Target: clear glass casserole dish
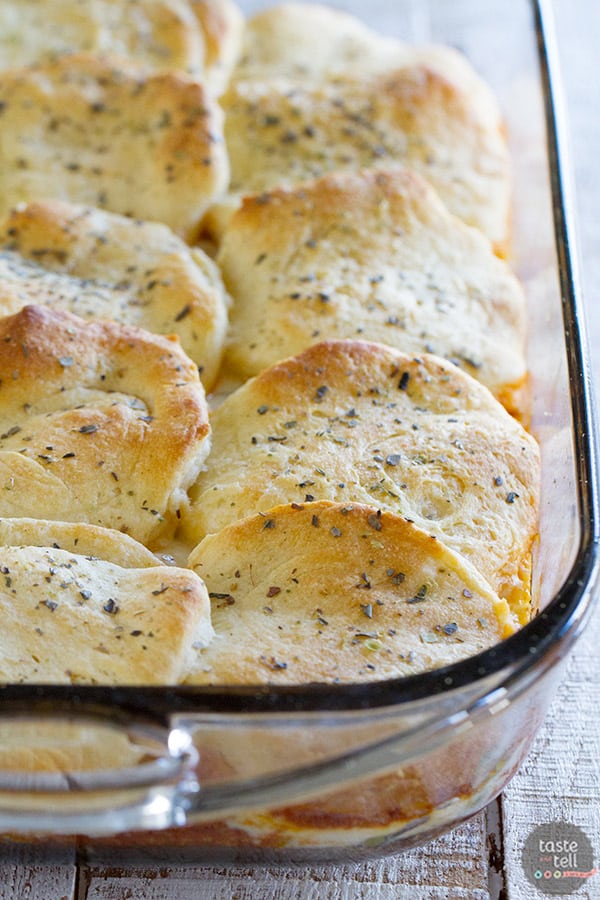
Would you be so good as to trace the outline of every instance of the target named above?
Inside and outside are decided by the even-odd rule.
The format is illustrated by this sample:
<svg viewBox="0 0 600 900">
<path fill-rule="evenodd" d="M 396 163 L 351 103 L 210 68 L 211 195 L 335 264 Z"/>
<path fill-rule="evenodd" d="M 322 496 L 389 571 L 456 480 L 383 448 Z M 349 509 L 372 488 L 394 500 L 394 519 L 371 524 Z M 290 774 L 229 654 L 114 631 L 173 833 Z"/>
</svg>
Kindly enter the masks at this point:
<svg viewBox="0 0 600 900">
<path fill-rule="evenodd" d="M 395 852 L 427 840 L 480 810 L 500 792 L 523 760 L 544 717 L 566 655 L 581 632 L 591 606 L 597 574 L 598 515 L 593 413 L 566 185 L 552 33 L 544 0 L 516 0 L 507 12 L 503 4 L 406 0 L 392 4 L 383 0 L 368 5 L 369 24 L 380 32 L 417 42 L 435 41 L 458 46 L 495 90 L 505 115 L 514 164 L 513 265 L 529 297 L 529 366 L 531 377 L 531 427 L 542 449 L 542 491 L 539 541 L 535 553 L 533 590 L 541 611 L 531 623 L 500 645 L 460 663 L 416 676 L 371 684 L 214 688 L 151 688 L 7 685 L 2 688 L 0 746 L 44 745 L 44 729 L 49 729 L 55 746 L 77 748 L 88 762 L 64 773 L 0 771 L 0 827 L 7 840 L 60 841 L 60 835 L 82 834 L 89 852 L 187 860 L 328 860 Z M 365 18 L 361 3 L 334 3 Z M 247 2 L 240 4 L 247 14 L 263 4 Z"/>
</svg>

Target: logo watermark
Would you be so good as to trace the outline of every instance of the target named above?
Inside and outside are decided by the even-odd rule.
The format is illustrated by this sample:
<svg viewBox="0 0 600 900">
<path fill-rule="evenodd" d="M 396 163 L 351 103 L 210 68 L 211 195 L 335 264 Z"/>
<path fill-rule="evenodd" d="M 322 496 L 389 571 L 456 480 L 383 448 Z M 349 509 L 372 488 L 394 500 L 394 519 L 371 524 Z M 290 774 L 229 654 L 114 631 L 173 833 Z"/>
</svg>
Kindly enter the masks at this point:
<svg viewBox="0 0 600 900">
<path fill-rule="evenodd" d="M 539 825 L 527 838 L 522 853 L 522 867 L 529 881 L 541 892 L 548 895 L 565 895 L 572 894 L 584 885 L 588 879 L 597 875 L 599 871 L 595 864 L 594 850 L 589 839 L 583 830 L 577 826 L 566 822 L 558 821 Z"/>
</svg>

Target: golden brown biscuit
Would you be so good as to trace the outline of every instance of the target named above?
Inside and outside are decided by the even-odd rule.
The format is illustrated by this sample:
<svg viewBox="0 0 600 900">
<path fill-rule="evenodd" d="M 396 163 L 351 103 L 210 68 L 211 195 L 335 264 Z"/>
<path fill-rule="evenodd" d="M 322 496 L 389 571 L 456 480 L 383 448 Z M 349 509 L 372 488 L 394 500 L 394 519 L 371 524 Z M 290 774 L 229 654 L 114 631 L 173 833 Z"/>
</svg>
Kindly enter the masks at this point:
<svg viewBox="0 0 600 900">
<path fill-rule="evenodd" d="M 261 10 L 248 19 L 244 32 L 241 53 L 233 75 L 234 80 L 261 80 L 282 77 L 305 81 L 319 81 L 343 71 L 353 70 L 363 72 L 376 71 L 402 61 L 404 53 L 411 52 L 406 45 L 376 33 L 354 16 L 344 11 L 315 3 L 284 2 Z"/>
<path fill-rule="evenodd" d="M 304 83 L 320 83 L 344 73 L 364 76 L 389 72 L 401 65 L 430 64 L 468 92 L 482 115 L 485 108 L 491 121 L 502 129 L 502 115 L 495 95 L 464 55 L 448 45 L 407 43 L 373 30 L 360 20 L 344 11 L 315 3 L 284 2 L 258 12 L 248 20 L 244 32 L 243 47 L 232 79 L 236 81 L 286 78 Z"/>
<path fill-rule="evenodd" d="M 389 167 L 392 163 L 403 163 L 417 170 L 435 187 L 450 210 L 462 220 L 481 229 L 499 250 L 505 249 L 508 238 L 510 194 L 510 174 L 508 152 L 496 106 L 488 101 L 488 93 L 472 87 L 472 78 L 458 77 L 461 67 L 441 62 L 434 55 L 430 61 L 418 61 L 376 74 L 343 73 L 318 84 L 290 79 L 247 80 L 234 82 L 222 100 L 226 114 L 225 133 L 231 164 L 230 200 L 213 217 L 223 219 L 244 194 L 265 192 L 278 185 L 291 186 L 334 170 Z"/>
<path fill-rule="evenodd" d="M 176 683 L 189 667 L 199 648 L 211 640 L 210 609 L 205 586 L 190 570 L 168 567 L 123 568 L 109 561 L 50 547 L 2 546 L 2 578 L 0 582 L 0 607 L 4 625 L 0 642 L 0 679 L 7 683 L 36 682 L 59 683 L 149 684 Z"/>
<path fill-rule="evenodd" d="M 0 69 L 33 63 L 60 55 L 81 52 L 118 54 L 156 69 L 181 70 L 207 81 L 212 88 L 222 89 L 238 53 L 242 27 L 242 14 L 231 0 L 126 0 L 85 0 L 76 4 L 71 0 L 52 0 L 42 5 L 38 0 L 0 0 Z"/>
<path fill-rule="evenodd" d="M 201 83 L 179 74 L 166 72 L 153 73 L 115 57 L 102 57 L 80 54 L 0 73 L 0 142 L 3 164 L 0 174 L 0 216 L 4 216 L 21 201 L 56 199 L 96 206 L 137 218 L 161 221 L 186 238 L 194 233 L 202 216 L 212 199 L 226 187 L 228 175 L 227 157 L 222 137 L 222 113 Z"/>
<path fill-rule="evenodd" d="M 166 227 L 157 223 L 143 222 L 89 207 L 50 201 L 20 205 L 0 226 L 0 315 L 8 315 L 31 303 L 42 304 L 69 310 L 85 318 L 110 318 L 122 323 L 135 325 L 156 333 L 177 334 L 186 353 L 198 364 L 204 385 L 208 388 L 213 384 L 219 367 L 227 325 L 228 298 L 217 265 L 198 248 L 190 248 Z"/>
<path fill-rule="evenodd" d="M 522 289 L 506 264 L 495 256 L 486 238 L 451 215 L 427 183 L 410 169 L 332 173 L 292 189 L 280 189 L 246 199 L 226 230 L 218 261 L 234 301 L 227 364 L 245 377 L 326 338 L 361 338 L 385 343 L 407 352 L 431 352 L 452 360 L 485 384 L 509 408 L 518 410 L 525 375 L 525 301 Z"/>
<path fill-rule="evenodd" d="M 235 392 L 212 413 L 213 445 L 205 467 L 191 491 L 192 503 L 185 526 L 195 540 L 253 512 L 264 512 L 277 504 L 325 499 L 342 503 L 365 503 L 403 515 L 472 562 L 499 595 L 506 597 L 521 622 L 530 617 L 530 558 L 537 527 L 539 456 L 537 444 L 483 386 L 451 364 L 433 356 L 412 357 L 382 345 L 356 341 L 332 341 L 319 344 L 264 371 Z"/>
<path fill-rule="evenodd" d="M 217 95 L 221 94 L 225 89 L 240 52 L 245 22 L 241 11 L 232 0 L 189 0 L 192 10 L 201 26 L 204 45 L 204 79 L 211 90 Z"/>
<path fill-rule="evenodd" d="M 87 322 L 67 312 L 28 305 L 15 316 L 0 319 L 0 515 L 87 522 L 120 530 L 153 547 L 172 538 L 181 506 L 187 502 L 186 490 L 196 477 L 209 450 L 208 413 L 196 366 L 182 353 L 178 341 L 107 321 Z"/>
<path fill-rule="evenodd" d="M 205 538 L 190 556 L 189 565 L 205 580 L 212 600 L 212 619 L 216 635 L 212 643 L 198 655 L 198 668 L 186 679 L 194 683 L 222 684 L 257 683 L 356 682 L 408 675 L 449 664 L 487 648 L 515 631 L 516 624 L 505 601 L 498 598 L 472 566 L 437 540 L 401 517 L 378 511 L 376 507 L 323 502 L 276 507 L 265 514 L 247 518 Z"/>
<path fill-rule="evenodd" d="M 342 10 L 315 3 L 284 2 L 259 11 L 246 22 L 240 56 L 233 74 L 233 80 L 265 80 L 282 77 L 304 82 L 320 82 L 344 72 L 364 75 L 389 71 L 400 65 L 431 62 L 447 72 L 472 93 L 479 94 L 478 102 L 486 105 L 500 119 L 497 101 L 489 87 L 462 54 L 447 45 L 409 44 L 375 31 L 356 17 Z"/>
<path fill-rule="evenodd" d="M 0 547 L 19 546 L 44 547 L 58 549 L 87 556 L 97 556 L 125 568 L 139 568 L 164 564 L 163 560 L 154 554 L 143 545 L 126 534 L 110 529 L 79 522 L 73 523 L 30 518 L 0 518 Z"/>
</svg>

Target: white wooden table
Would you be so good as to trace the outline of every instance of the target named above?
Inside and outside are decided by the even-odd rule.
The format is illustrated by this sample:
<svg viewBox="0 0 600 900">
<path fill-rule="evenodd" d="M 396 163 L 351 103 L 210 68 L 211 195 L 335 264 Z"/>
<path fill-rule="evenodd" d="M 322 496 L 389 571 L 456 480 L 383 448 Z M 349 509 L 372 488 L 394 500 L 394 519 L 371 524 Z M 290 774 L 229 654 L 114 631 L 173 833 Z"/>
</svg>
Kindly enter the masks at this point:
<svg viewBox="0 0 600 900">
<path fill-rule="evenodd" d="M 600 863 L 600 609 L 573 653 L 564 680 L 542 730 L 522 768 L 499 800 L 470 822 L 422 848 L 378 862 L 349 866 L 288 869 L 221 868 L 90 869 L 78 864 L 75 853 L 66 847 L 63 858 L 42 866 L 27 848 L 21 848 L 9 859 L 0 859 L 0 900 L 123 900 L 317 900 L 438 900 L 528 900 L 542 896 L 525 880 L 520 861 L 524 840 L 537 823 L 559 819 L 581 825 L 594 845 L 596 864 Z M 600 0 L 554 0 L 569 112 L 577 194 L 578 221 L 592 358 L 600 397 L 600 127 Z M 600 899 L 600 876 L 589 880 L 575 895 L 580 900 Z"/>
</svg>

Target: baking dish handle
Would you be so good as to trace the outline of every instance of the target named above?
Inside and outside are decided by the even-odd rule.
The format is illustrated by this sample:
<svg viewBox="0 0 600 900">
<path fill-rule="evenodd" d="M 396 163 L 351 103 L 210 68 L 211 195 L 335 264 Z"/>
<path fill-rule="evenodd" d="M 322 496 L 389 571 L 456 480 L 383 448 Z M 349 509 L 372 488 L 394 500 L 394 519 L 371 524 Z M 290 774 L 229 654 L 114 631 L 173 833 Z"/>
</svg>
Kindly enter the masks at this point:
<svg viewBox="0 0 600 900">
<path fill-rule="evenodd" d="M 443 744 L 448 729 L 455 735 L 505 706 L 505 690 L 495 688 L 496 676 L 481 685 L 465 709 L 463 694 L 448 706 L 442 717 L 437 708 L 419 714 L 418 721 L 398 716 L 395 709 L 374 709 L 366 722 L 358 723 L 353 713 L 276 716 L 247 713 L 202 713 L 170 715 L 131 703 L 106 708 L 102 704 L 65 707 L 56 697 L 53 706 L 42 690 L 37 704 L 9 706 L 10 695 L 0 712 L 0 833 L 39 838 L 60 835 L 110 836 L 120 832 L 158 830 L 206 821 L 237 812 L 269 807 L 338 789 L 351 781 L 402 767 L 420 754 L 424 739 L 430 751 Z M 278 740 L 272 733 L 277 723 Z"/>
<path fill-rule="evenodd" d="M 35 836 L 85 834 L 92 836 L 109 835 L 124 831 L 160 829 L 185 824 L 185 806 L 198 790 L 196 771 L 198 756 L 189 733 L 184 730 L 155 724 L 118 725 L 100 718 L 70 717 L 58 714 L 4 715 L 0 720 L 0 834 Z"/>
</svg>

